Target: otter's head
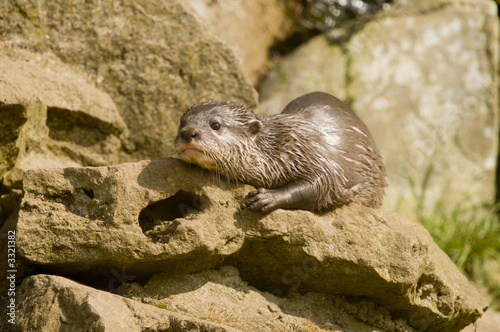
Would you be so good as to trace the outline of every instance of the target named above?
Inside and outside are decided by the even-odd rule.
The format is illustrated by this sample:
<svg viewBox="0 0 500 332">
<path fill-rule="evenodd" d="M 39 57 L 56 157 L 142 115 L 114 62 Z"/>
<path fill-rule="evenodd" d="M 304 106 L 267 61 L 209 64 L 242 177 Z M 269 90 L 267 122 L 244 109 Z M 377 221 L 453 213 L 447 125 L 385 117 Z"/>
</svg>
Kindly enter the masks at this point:
<svg viewBox="0 0 500 332">
<path fill-rule="evenodd" d="M 233 168 L 240 167 L 238 160 L 252 142 L 254 138 L 262 129 L 262 123 L 252 111 L 239 104 L 228 102 L 205 102 L 191 107 L 182 115 L 175 142 L 175 147 L 181 158 L 186 162 L 199 165 L 204 168 L 217 171 L 230 178 L 236 179 Z"/>
</svg>

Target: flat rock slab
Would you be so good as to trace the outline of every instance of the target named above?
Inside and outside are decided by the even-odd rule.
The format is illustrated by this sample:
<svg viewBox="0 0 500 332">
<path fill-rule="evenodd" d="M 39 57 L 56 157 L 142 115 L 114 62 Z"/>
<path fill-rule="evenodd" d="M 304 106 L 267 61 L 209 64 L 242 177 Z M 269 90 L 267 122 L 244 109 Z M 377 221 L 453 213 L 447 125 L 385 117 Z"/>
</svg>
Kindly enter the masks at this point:
<svg viewBox="0 0 500 332">
<path fill-rule="evenodd" d="M 0 119 L 0 183 L 7 188 L 21 188 L 23 174 L 26 169 L 85 165 L 96 166 L 119 163 L 122 145 L 127 139 L 128 131 L 122 118 L 111 97 L 86 79 L 86 74 L 64 63 L 51 53 L 40 54 L 18 49 L 10 49 L 0 44 Z"/>
<path fill-rule="evenodd" d="M 286 297 L 279 297 L 267 292 L 260 291 L 241 280 L 238 270 L 231 266 L 224 266 L 217 270 L 212 269 L 179 276 L 173 276 L 167 273 L 154 274 L 143 287 L 136 283 L 123 285 L 119 289 L 119 294 L 136 300 L 190 316 L 217 322 L 245 331 L 273 332 L 280 331 L 350 332 L 398 331 L 415 332 L 402 318 L 395 319 L 384 309 L 368 301 L 348 301 L 345 297 L 315 292 L 309 292 L 305 294 L 293 293 Z"/>
<path fill-rule="evenodd" d="M 99 331 L 120 332 L 125 331 L 136 332 L 145 331 L 192 332 L 196 331 L 213 332 L 236 332 L 240 330 L 219 324 L 190 317 L 162 309 L 113 294 L 91 288 L 62 277 L 47 275 L 35 275 L 25 279 L 18 291 L 16 324 L 5 323 L 1 331 Z"/>
<path fill-rule="evenodd" d="M 278 210 L 268 215 L 253 214 L 240 203 L 252 186 L 230 183 L 209 172 L 187 165 L 176 159 L 165 158 L 113 166 L 34 170 L 26 172 L 24 180 L 24 195 L 18 220 L 17 248 L 19 255 L 32 264 L 45 266 L 62 273 L 98 274 L 108 276 L 114 271 L 126 271 L 127 275 L 144 276 L 159 272 L 182 274 L 229 263 L 239 269 L 244 280 L 257 287 L 281 295 L 289 291 L 310 291 L 363 297 L 384 306 L 392 313 L 404 318 L 417 329 L 425 327 L 427 331 L 455 331 L 476 320 L 487 308 L 485 301 L 444 253 L 437 247 L 428 233 L 422 226 L 393 213 L 352 205 L 320 216 L 310 212 Z"/>
<path fill-rule="evenodd" d="M 97 167 L 49 169 L 27 172 L 23 181 L 26 192 L 18 225 L 20 254 L 33 263 L 49 265 L 60 271 L 66 272 L 91 271 L 98 274 L 107 274 L 114 269 L 126 269 L 129 274 L 142 275 L 163 271 L 184 273 L 214 266 L 222 261 L 223 257 L 234 253 L 243 245 L 244 231 L 235 225 L 232 216 L 246 191 L 244 187 L 217 181 L 214 176 L 174 159 L 160 159 L 105 167 Z M 221 183 L 219 188 L 214 182 Z"/>
</svg>

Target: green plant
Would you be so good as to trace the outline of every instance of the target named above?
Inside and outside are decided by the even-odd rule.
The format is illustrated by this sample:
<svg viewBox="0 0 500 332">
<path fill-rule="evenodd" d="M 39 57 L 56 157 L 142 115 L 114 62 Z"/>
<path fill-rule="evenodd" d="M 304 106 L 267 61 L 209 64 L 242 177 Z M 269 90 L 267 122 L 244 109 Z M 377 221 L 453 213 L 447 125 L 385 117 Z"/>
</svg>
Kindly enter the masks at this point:
<svg viewBox="0 0 500 332">
<path fill-rule="evenodd" d="M 426 195 L 430 178 L 432 174 L 432 167 L 428 167 L 421 184 L 418 189 L 414 180 L 410 180 L 410 185 L 416 204 L 416 213 L 418 220 L 430 233 L 436 243 L 452 260 L 478 287 L 485 288 L 492 297 L 491 302 L 492 307 L 500 308 L 500 203 L 492 207 L 478 206 L 472 206 L 465 204 L 460 204 L 451 209 L 444 206 L 443 200 L 435 201 L 431 207 L 426 206 Z"/>
</svg>

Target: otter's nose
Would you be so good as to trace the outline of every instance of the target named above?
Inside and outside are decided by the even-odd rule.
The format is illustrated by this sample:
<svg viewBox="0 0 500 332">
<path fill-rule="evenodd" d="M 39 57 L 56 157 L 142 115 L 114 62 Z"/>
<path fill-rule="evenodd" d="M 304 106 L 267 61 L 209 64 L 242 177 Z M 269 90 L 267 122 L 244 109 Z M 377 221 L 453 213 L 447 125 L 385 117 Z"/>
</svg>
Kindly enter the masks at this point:
<svg viewBox="0 0 500 332">
<path fill-rule="evenodd" d="M 188 127 L 182 129 L 179 134 L 184 141 L 188 143 L 191 142 L 192 139 L 198 136 L 198 134 L 196 130 L 192 127 Z"/>
</svg>

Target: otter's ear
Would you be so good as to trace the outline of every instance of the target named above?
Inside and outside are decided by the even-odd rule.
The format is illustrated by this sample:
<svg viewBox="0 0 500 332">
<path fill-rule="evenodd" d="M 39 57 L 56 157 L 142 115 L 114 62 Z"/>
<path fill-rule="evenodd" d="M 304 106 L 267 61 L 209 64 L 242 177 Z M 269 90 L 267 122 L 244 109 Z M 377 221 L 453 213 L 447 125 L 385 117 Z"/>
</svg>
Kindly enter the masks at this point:
<svg viewBox="0 0 500 332">
<path fill-rule="evenodd" d="M 250 133 L 254 135 L 260 132 L 262 128 L 262 122 L 258 120 L 251 120 L 248 125 Z"/>
</svg>

